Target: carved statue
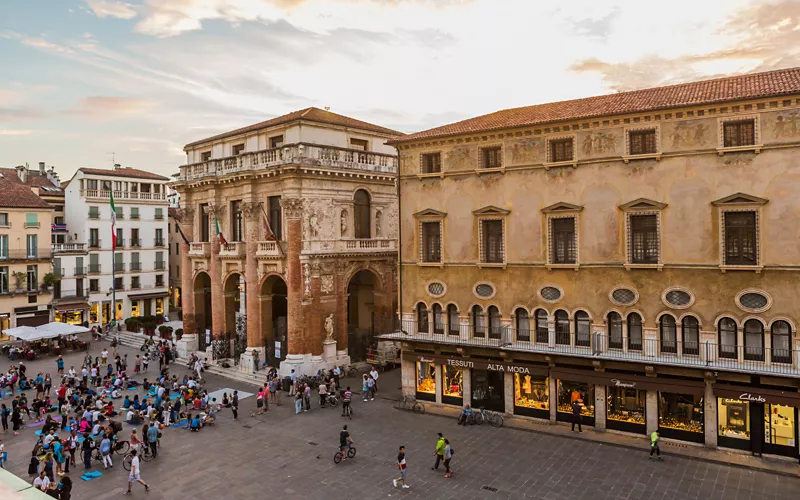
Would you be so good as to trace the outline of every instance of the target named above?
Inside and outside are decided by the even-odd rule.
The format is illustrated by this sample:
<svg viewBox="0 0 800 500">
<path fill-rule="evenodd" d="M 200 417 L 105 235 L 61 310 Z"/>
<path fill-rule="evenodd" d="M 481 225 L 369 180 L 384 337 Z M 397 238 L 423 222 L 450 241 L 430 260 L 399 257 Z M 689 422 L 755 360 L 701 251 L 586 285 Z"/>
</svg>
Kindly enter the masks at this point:
<svg viewBox="0 0 800 500">
<path fill-rule="evenodd" d="M 381 232 L 382 212 L 377 210 L 376 214 L 375 225 L 376 231 L 376 235 L 377 237 L 381 237 Z"/>
<path fill-rule="evenodd" d="M 303 267 L 304 271 L 304 275 L 305 293 L 308 294 L 310 293 L 311 277 L 310 269 L 310 265 L 306 262 Z"/>
<path fill-rule="evenodd" d="M 334 315 L 332 312 L 325 320 L 326 341 L 333 341 L 334 327 Z"/>
<path fill-rule="evenodd" d="M 308 229 L 308 234 L 309 238 L 316 238 L 318 234 L 318 221 L 316 213 L 312 212 L 309 218 Z"/>
<path fill-rule="evenodd" d="M 348 215 L 347 210 L 342 210 L 341 215 L 341 235 L 344 236 L 347 234 L 347 219 Z"/>
</svg>

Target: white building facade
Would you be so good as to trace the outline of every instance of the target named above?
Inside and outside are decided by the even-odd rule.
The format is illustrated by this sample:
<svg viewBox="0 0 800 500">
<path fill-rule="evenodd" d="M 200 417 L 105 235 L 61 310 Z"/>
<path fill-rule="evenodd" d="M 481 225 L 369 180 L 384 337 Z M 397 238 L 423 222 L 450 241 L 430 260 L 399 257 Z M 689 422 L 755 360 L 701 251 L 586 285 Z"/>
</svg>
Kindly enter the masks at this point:
<svg viewBox="0 0 800 500">
<path fill-rule="evenodd" d="M 167 178 L 141 170 L 129 168 L 101 169 L 80 168 L 65 187 L 66 223 L 73 241 L 86 243 L 87 250 L 85 282 L 88 288 L 89 324 L 106 326 L 112 319 L 123 320 L 130 317 L 168 314 L 168 274 L 169 266 Z M 112 191 L 116 210 L 117 249 L 113 252 L 112 241 L 111 195 Z M 116 305 L 112 308 L 112 296 L 116 297 Z"/>
</svg>

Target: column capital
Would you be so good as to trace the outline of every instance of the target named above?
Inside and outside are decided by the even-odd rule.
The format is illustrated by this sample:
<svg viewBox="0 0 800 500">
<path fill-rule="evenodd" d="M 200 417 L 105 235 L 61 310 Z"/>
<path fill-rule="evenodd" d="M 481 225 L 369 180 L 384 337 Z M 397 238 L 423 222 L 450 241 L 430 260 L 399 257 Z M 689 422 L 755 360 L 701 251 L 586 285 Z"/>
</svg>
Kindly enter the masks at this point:
<svg viewBox="0 0 800 500">
<path fill-rule="evenodd" d="M 190 221 L 193 219 L 195 210 L 194 208 L 177 208 L 175 211 L 175 218 L 180 222 Z"/>
<path fill-rule="evenodd" d="M 261 213 L 263 204 L 262 202 L 254 201 L 248 202 L 243 202 L 241 206 L 242 212 L 246 220 L 257 221 L 258 217 Z"/>
<path fill-rule="evenodd" d="M 286 219 L 301 219 L 303 211 L 303 200 L 299 198 L 289 198 L 287 199 L 281 198 L 280 203 L 281 207 L 283 208 Z"/>
<path fill-rule="evenodd" d="M 208 214 L 214 215 L 217 217 L 224 217 L 226 210 L 226 205 L 221 203 L 209 203 L 205 208 L 205 212 Z"/>
</svg>

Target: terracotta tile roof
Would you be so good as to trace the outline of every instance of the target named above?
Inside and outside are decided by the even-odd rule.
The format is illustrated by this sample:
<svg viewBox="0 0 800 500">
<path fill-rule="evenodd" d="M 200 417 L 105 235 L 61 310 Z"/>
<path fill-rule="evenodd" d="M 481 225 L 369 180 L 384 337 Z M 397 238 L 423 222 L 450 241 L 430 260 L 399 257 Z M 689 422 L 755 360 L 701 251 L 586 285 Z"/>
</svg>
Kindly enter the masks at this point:
<svg viewBox="0 0 800 500">
<path fill-rule="evenodd" d="M 168 178 L 157 174 L 137 169 L 130 168 L 108 169 L 104 169 L 86 168 L 82 167 L 79 170 L 86 174 L 117 177 L 123 177 L 144 179 L 164 181 L 168 181 Z"/>
<path fill-rule="evenodd" d="M 64 196 L 64 192 L 60 185 L 54 185 L 50 179 L 45 175 L 37 171 L 30 171 L 29 169 L 27 184 L 32 187 L 38 187 L 40 196 L 62 197 Z"/>
<path fill-rule="evenodd" d="M 392 144 L 439 137 L 559 122 L 569 120 L 593 118 L 639 112 L 646 112 L 687 106 L 719 103 L 800 93 L 800 67 L 728 77 L 612 94 L 503 110 L 477 117 L 408 135 L 388 141 Z"/>
<path fill-rule="evenodd" d="M 0 197 L 0 207 L 13 208 L 25 208 L 52 209 L 53 207 L 32 191 L 31 186 L 22 183 L 17 176 L 15 169 L 2 168 L 0 171 L 1 176 L 0 179 L 0 193 L 3 193 Z"/>
<path fill-rule="evenodd" d="M 387 135 L 396 136 L 402 136 L 403 133 L 383 127 L 314 107 L 311 107 L 296 111 L 258 123 L 187 144 L 184 149 L 208 142 L 217 140 L 269 127 L 286 124 L 300 120 L 354 128 Z"/>
</svg>

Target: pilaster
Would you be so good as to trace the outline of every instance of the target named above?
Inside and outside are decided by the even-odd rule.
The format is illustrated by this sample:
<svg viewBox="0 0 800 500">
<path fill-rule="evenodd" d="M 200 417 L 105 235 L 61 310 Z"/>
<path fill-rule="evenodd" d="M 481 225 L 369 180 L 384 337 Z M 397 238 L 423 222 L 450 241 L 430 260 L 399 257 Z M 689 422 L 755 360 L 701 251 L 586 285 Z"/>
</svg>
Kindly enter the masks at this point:
<svg viewBox="0 0 800 500">
<path fill-rule="evenodd" d="M 305 344 L 302 325 L 302 307 L 301 302 L 303 295 L 303 288 L 300 255 L 302 248 L 302 200 L 298 198 L 281 198 L 281 205 L 286 220 L 285 235 L 287 246 L 287 259 L 286 271 L 287 293 L 287 354 L 304 354 L 307 350 Z"/>
<path fill-rule="evenodd" d="M 247 328 L 247 342 L 248 348 L 263 348 L 263 339 L 261 333 L 261 316 L 259 312 L 259 298 L 260 292 L 259 287 L 258 264 L 256 256 L 258 249 L 259 236 L 262 230 L 259 224 L 259 219 L 261 215 L 261 202 L 248 202 L 242 204 L 242 210 L 245 218 L 246 244 L 245 281 Z"/>
<path fill-rule="evenodd" d="M 212 335 L 216 338 L 222 338 L 225 326 L 225 314 L 222 275 L 221 262 L 219 257 L 220 249 L 220 244 L 219 237 L 215 235 L 211 237 L 211 252 L 209 265 L 211 284 L 212 310 Z M 208 209 L 212 216 L 218 220 L 224 217 L 224 206 L 216 205 L 209 205 Z M 223 222 L 219 222 L 221 227 L 223 227 Z"/>
<path fill-rule="evenodd" d="M 657 430 L 658 430 L 659 421 L 658 406 L 658 391 L 652 390 L 648 390 L 646 394 L 646 406 L 645 410 L 646 420 L 646 431 L 648 436 Z"/>
<path fill-rule="evenodd" d="M 198 333 L 195 312 L 195 299 L 193 277 L 193 271 L 189 255 L 190 245 L 182 238 L 180 242 L 181 276 L 181 285 L 182 289 L 181 300 L 182 315 L 185 334 L 191 334 Z M 194 225 L 193 221 L 194 209 L 178 209 L 178 219 L 180 227 L 184 235 L 189 242 L 193 241 Z"/>
<path fill-rule="evenodd" d="M 606 431 L 607 409 L 607 396 L 606 398 L 607 388 L 605 385 L 595 385 L 595 400 L 594 404 L 595 410 L 595 430 L 600 431 Z"/>
</svg>

